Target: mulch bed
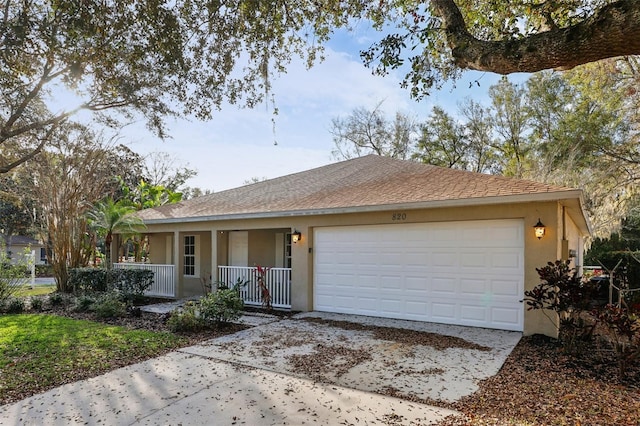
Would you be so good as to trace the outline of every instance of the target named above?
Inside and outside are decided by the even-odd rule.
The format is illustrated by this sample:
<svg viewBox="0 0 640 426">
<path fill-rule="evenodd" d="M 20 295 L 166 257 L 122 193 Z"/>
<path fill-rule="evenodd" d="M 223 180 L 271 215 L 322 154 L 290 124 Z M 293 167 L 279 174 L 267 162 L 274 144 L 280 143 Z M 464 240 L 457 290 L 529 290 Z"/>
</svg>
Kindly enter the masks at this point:
<svg viewBox="0 0 640 426">
<path fill-rule="evenodd" d="M 438 404 L 466 413 L 467 419 L 448 419 L 438 424 L 445 425 L 543 425 L 628 425 L 638 426 L 640 422 L 640 363 L 631 366 L 622 380 L 618 378 L 616 365 L 609 355 L 594 347 L 588 350 L 578 358 L 563 353 L 562 349 L 555 340 L 542 336 L 529 336 L 523 338 L 511 354 L 498 374 L 481 382 L 479 391 L 452 404 Z"/>
<path fill-rule="evenodd" d="M 42 312 L 72 318 L 100 322 L 106 324 L 125 327 L 131 329 L 139 329 L 157 332 L 172 332 L 167 325 L 167 321 L 170 315 L 145 312 L 140 312 L 139 316 L 135 315 L 113 318 L 100 318 L 92 312 L 79 312 L 60 306 L 56 306 L 47 311 Z M 212 328 L 189 332 L 176 332 L 175 334 L 187 340 L 187 346 L 228 334 L 231 334 L 249 328 L 244 325 L 230 323 L 217 328 Z"/>
</svg>

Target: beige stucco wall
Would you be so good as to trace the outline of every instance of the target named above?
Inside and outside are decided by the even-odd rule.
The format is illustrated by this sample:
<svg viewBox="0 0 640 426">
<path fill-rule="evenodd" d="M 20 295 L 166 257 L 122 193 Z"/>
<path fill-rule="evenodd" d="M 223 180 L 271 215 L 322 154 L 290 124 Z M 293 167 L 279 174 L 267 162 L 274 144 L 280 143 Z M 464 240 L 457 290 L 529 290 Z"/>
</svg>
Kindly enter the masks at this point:
<svg viewBox="0 0 640 426">
<path fill-rule="evenodd" d="M 202 256 L 211 258 L 211 236 L 215 235 L 217 247 L 215 261 L 203 262 L 203 266 L 215 271 L 217 266 L 226 264 L 227 248 L 226 233 L 233 230 L 251 230 L 249 263 L 267 265 L 274 262 L 274 231 L 296 229 L 302 233 L 301 241 L 292 245 L 292 309 L 306 311 L 313 309 L 313 229 L 321 226 L 359 225 L 501 219 L 523 219 L 525 227 L 525 274 L 524 278 L 525 290 L 533 288 L 539 281 L 535 268 L 560 258 L 562 253 L 562 225 L 563 211 L 561 203 L 554 201 L 543 202 L 421 209 L 416 210 L 408 209 L 378 212 L 292 216 L 276 218 L 240 219 L 221 221 L 148 225 L 147 233 L 180 231 L 180 236 L 197 229 L 203 244 Z M 538 311 L 528 311 L 523 302 L 524 318 L 524 334 L 538 333 L 555 335 L 555 327 L 543 313 Z M 575 222 L 565 212 L 565 232 L 572 246 L 581 253 L 582 236 Z M 540 241 L 534 236 L 533 225 L 540 219 L 546 226 L 546 234 Z M 190 294 L 196 287 L 200 288 L 200 282 L 195 285 L 185 278 L 181 295 Z M 393 213 L 405 213 L 406 220 L 399 222 L 393 220 Z M 208 246 L 203 245 L 208 241 Z"/>
<path fill-rule="evenodd" d="M 172 250 L 168 252 L 166 246 L 167 242 L 167 237 L 173 239 L 173 233 L 161 233 L 157 234 L 148 234 L 149 245 L 150 251 L 149 249 L 148 255 L 150 263 L 155 264 L 171 264 L 173 261 L 173 255 Z"/>
<path fill-rule="evenodd" d="M 276 230 L 270 229 L 265 230 L 252 230 L 248 231 L 248 266 L 252 266 L 256 265 L 270 267 L 275 267 L 275 238 Z"/>
</svg>

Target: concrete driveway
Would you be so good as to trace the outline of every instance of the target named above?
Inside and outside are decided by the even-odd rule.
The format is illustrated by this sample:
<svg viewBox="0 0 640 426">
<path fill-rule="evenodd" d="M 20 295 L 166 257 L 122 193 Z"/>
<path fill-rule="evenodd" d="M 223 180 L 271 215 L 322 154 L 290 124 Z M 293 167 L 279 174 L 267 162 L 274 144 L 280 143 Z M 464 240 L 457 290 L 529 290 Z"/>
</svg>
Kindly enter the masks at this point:
<svg viewBox="0 0 640 426">
<path fill-rule="evenodd" d="M 515 332 L 380 318 L 313 312 L 296 315 L 292 318 L 249 329 L 192 347 L 181 349 L 182 352 L 286 374 L 319 382 L 337 384 L 345 387 L 395 396 L 453 402 L 476 391 L 480 381 L 496 374 L 521 337 L 521 333 Z"/>
<path fill-rule="evenodd" d="M 422 425 L 431 424 L 456 412 L 392 397 L 397 396 L 413 396 L 451 401 L 474 391 L 480 379 L 494 375 L 521 335 L 517 333 L 358 317 L 311 313 L 269 323 L 181 350 L 90 379 L 66 385 L 16 403 L 0 407 L 0 425 L 59 425 L 82 424 L 119 425 L 240 425 L 361 424 Z"/>
</svg>

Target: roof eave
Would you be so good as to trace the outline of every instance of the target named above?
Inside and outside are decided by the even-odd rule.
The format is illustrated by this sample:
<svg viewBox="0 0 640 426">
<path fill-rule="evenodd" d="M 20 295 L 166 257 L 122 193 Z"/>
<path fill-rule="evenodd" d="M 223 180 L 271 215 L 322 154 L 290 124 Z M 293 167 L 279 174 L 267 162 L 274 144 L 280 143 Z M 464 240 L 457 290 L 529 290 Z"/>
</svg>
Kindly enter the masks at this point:
<svg viewBox="0 0 640 426">
<path fill-rule="evenodd" d="M 252 219 L 318 215 L 388 211 L 402 209 L 426 209 L 452 207 L 463 207 L 485 205 L 554 201 L 566 199 L 578 199 L 583 214 L 582 190 L 566 190 L 543 193 L 524 194 L 459 199 L 375 205 L 312 209 L 266 212 L 244 213 L 187 217 L 152 219 L 143 220 L 146 225 L 204 222 L 215 221 Z M 590 226 L 585 216 L 585 225 L 590 232 Z"/>
</svg>

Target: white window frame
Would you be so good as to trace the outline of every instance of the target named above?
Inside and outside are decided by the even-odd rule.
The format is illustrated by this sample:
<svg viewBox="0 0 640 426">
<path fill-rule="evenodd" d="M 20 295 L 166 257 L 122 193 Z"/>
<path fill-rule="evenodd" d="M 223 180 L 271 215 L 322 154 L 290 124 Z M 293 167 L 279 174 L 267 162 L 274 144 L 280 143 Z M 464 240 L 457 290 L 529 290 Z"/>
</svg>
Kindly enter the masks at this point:
<svg viewBox="0 0 640 426">
<path fill-rule="evenodd" d="M 200 235 L 183 235 L 183 263 L 182 268 L 183 276 L 188 277 L 199 277 L 200 273 L 199 269 L 200 267 L 198 257 L 200 239 Z M 193 258 L 193 275 L 186 273 L 187 264 L 186 261 L 187 257 Z M 193 245 L 193 253 L 187 254 L 187 247 Z M 193 244 L 187 243 L 187 240 L 193 238 Z"/>
</svg>

